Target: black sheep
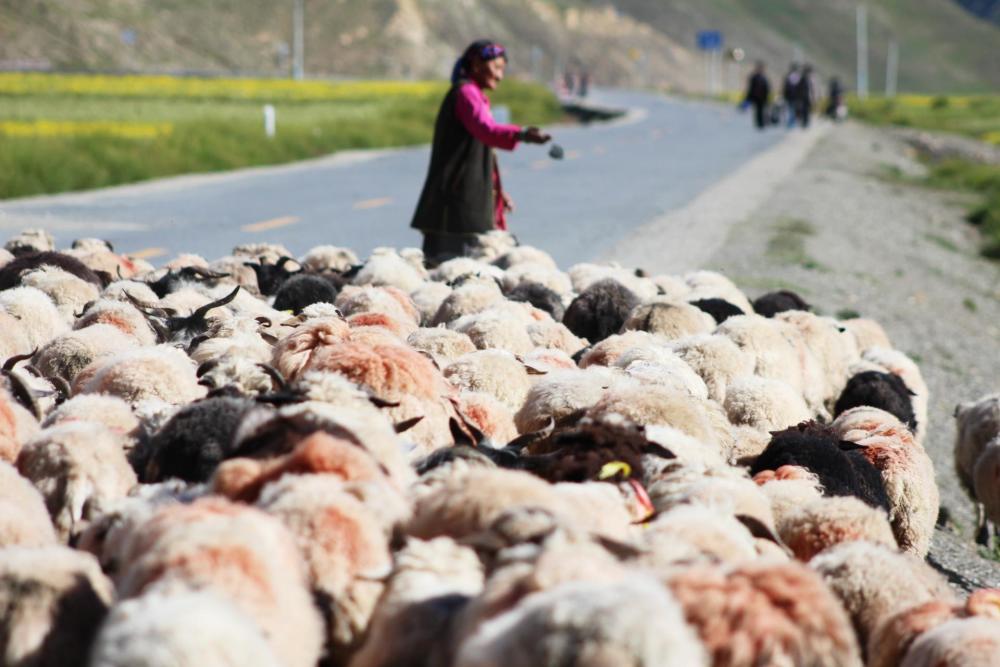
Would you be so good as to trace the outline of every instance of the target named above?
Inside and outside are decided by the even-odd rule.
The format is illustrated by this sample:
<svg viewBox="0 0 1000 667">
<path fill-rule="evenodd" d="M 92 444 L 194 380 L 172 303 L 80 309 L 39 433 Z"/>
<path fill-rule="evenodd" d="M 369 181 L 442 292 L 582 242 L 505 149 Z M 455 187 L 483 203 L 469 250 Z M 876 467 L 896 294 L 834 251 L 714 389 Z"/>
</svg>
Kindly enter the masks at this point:
<svg viewBox="0 0 1000 667">
<path fill-rule="evenodd" d="M 744 311 L 737 306 L 721 298 L 708 298 L 689 302 L 704 312 L 711 314 L 717 325 L 725 321 L 730 317 L 740 315 L 745 315 Z"/>
<path fill-rule="evenodd" d="M 171 269 L 155 281 L 146 283 L 159 298 L 163 298 L 169 294 L 179 289 L 188 283 L 197 282 L 207 287 L 217 287 L 222 279 L 227 277 L 231 274 L 215 272 L 199 266 L 187 266 L 176 270 Z"/>
<path fill-rule="evenodd" d="M 19 286 L 21 282 L 21 274 L 26 271 L 36 269 L 46 265 L 56 267 L 97 286 L 103 288 L 105 285 L 100 276 L 78 259 L 60 252 L 45 251 L 29 253 L 19 256 L 0 268 L 0 291 Z"/>
<path fill-rule="evenodd" d="M 510 301 L 527 302 L 533 306 L 549 313 L 555 321 L 563 320 L 565 309 L 559 296 L 555 291 L 541 284 L 532 282 L 524 282 L 504 294 Z"/>
<path fill-rule="evenodd" d="M 244 262 L 244 266 L 251 267 L 255 271 L 259 292 L 265 296 L 273 296 L 287 280 L 301 270 L 299 269 L 291 270 L 284 267 L 289 262 L 296 262 L 292 257 L 283 256 L 274 264 L 250 262 Z"/>
<path fill-rule="evenodd" d="M 333 304 L 339 292 L 340 285 L 336 280 L 340 277 L 329 276 L 324 274 L 299 273 L 287 279 L 277 291 L 273 305 L 274 309 L 281 311 L 290 311 L 294 314 L 299 314 L 303 309 L 312 304 L 322 302 Z"/>
<path fill-rule="evenodd" d="M 801 297 L 793 292 L 786 290 L 767 293 L 756 299 L 753 303 L 754 311 L 758 314 L 770 318 L 781 312 L 792 310 L 798 310 L 811 311 L 811 306 Z"/>
<path fill-rule="evenodd" d="M 181 409 L 154 434 L 143 451 L 134 453 L 132 464 L 143 483 L 154 483 L 173 478 L 196 483 L 207 481 L 221 461 L 232 454 L 234 434 L 241 421 L 254 402 L 245 398 L 216 397 L 197 401 Z"/>
<path fill-rule="evenodd" d="M 852 408 L 860 406 L 868 406 L 881 409 L 892 414 L 915 432 L 917 424 L 911 398 L 914 394 L 898 375 L 876 371 L 864 371 L 851 377 L 836 403 L 834 409 L 835 417 Z"/>
<path fill-rule="evenodd" d="M 618 333 L 634 307 L 641 301 L 633 292 L 615 280 L 609 278 L 595 282 L 578 295 L 566 310 L 562 321 L 576 336 L 585 338 L 592 343 L 596 343 L 614 334 Z"/>
<path fill-rule="evenodd" d="M 798 466 L 809 471 L 817 476 L 824 489 L 825 494 L 831 496 L 854 496 L 871 506 L 889 511 L 889 503 L 880 472 L 862 454 L 854 443 L 840 441 L 830 428 L 813 422 L 805 422 L 798 426 L 772 433 L 772 440 L 751 466 L 752 475 L 786 465 Z"/>
</svg>

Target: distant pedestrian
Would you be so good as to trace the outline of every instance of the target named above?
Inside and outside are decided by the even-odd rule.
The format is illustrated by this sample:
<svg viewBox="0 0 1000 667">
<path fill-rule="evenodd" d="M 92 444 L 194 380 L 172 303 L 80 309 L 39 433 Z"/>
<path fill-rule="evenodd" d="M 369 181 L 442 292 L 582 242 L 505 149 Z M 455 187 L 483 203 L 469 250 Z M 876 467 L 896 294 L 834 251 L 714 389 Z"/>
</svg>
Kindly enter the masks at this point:
<svg viewBox="0 0 1000 667">
<path fill-rule="evenodd" d="M 584 69 L 580 71 L 577 94 L 580 98 L 584 98 L 588 95 L 590 83 L 590 75 L 588 70 Z"/>
<path fill-rule="evenodd" d="M 802 69 L 801 75 L 796 86 L 795 96 L 796 100 L 797 119 L 803 128 L 808 128 L 813 108 L 817 97 L 812 72 L 812 67 L 807 64 Z"/>
<path fill-rule="evenodd" d="M 763 62 L 758 61 L 749 80 L 743 106 L 753 106 L 754 112 L 755 126 L 759 129 L 765 129 L 767 122 L 765 114 L 770 96 L 770 84 L 765 74 L 765 66 Z"/>
<path fill-rule="evenodd" d="M 451 258 L 467 254 L 479 235 L 494 229 L 506 229 L 506 213 L 513 210 L 513 203 L 502 188 L 494 147 L 512 151 L 520 141 L 544 145 L 551 138 L 538 128 L 495 123 L 485 91 L 495 89 L 503 79 L 507 58 L 504 46 L 483 39 L 470 45 L 456 63 L 452 75 L 452 85 L 441 106 L 436 120 L 428 174 L 411 225 L 422 232 L 425 261 L 432 266 Z"/>
<path fill-rule="evenodd" d="M 782 96 L 786 121 L 786 126 L 790 128 L 795 126 L 797 111 L 797 102 L 798 84 L 801 76 L 801 72 L 798 63 L 793 61 L 790 65 L 789 70 L 786 74 L 782 86 Z"/>
<path fill-rule="evenodd" d="M 829 82 L 829 86 L 827 104 L 825 111 L 826 116 L 835 121 L 842 120 L 846 115 L 846 106 L 844 102 L 844 89 L 838 77 L 832 77 Z"/>
</svg>

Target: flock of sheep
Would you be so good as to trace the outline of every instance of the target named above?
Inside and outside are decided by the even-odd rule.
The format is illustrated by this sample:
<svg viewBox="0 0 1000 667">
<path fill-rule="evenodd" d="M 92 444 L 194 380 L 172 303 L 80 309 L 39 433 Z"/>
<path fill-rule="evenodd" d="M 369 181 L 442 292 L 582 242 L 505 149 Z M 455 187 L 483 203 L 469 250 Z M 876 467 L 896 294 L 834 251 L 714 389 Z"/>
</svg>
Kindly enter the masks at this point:
<svg viewBox="0 0 1000 667">
<path fill-rule="evenodd" d="M 362 263 L 348 248 L 317 246 L 296 261 L 278 244 L 248 244 L 215 261 L 182 254 L 158 269 L 89 238 L 59 252 L 47 232 L 25 231 L 0 250 L 0 514 L 0 662 L 5 665 L 178 666 L 472 666 L 561 665 L 974 667 L 1000 664 L 1000 590 L 979 590 L 961 599 L 925 561 L 940 506 L 933 466 L 921 443 L 927 428 L 928 391 L 918 368 L 873 320 L 820 317 L 792 292 L 770 293 L 752 302 L 724 276 L 703 270 L 678 277 L 586 263 L 561 272 L 548 255 L 499 233 L 485 236 L 475 256 L 450 260 L 428 271 L 418 250 L 378 249 Z M 1000 400 L 1000 395 L 957 407 L 956 466 L 983 514 L 981 537 L 1000 516 Z"/>
</svg>

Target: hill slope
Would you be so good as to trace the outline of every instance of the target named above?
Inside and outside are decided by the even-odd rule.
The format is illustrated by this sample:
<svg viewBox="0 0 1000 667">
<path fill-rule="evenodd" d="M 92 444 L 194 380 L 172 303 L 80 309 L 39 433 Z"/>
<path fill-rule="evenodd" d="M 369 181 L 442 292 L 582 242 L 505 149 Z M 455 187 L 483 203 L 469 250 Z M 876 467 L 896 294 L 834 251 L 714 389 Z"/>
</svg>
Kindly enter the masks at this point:
<svg viewBox="0 0 1000 667">
<path fill-rule="evenodd" d="M 763 57 L 777 73 L 796 52 L 816 63 L 821 73 L 838 73 L 851 85 L 854 78 L 854 0 L 705 0 L 698 2 L 653 0 L 487 0 L 306 0 L 306 70 L 314 76 L 445 76 L 457 51 L 474 37 L 489 34 L 509 44 L 513 53 L 512 71 L 548 78 L 574 60 L 584 63 L 600 82 L 622 85 L 659 85 L 697 91 L 704 83 L 703 63 L 693 44 L 696 30 L 708 28 L 724 30 L 727 46 L 742 46 L 750 60 Z M 282 75 L 288 72 L 292 1 L 221 0 L 205 3 L 194 0 L 101 0 L 0 0 L 0 65 L 113 70 L 232 72 Z M 996 68 L 994 46 L 1000 36 L 999 27 L 970 15 L 956 3 L 939 0 L 873 0 L 870 4 L 872 90 L 882 86 L 887 41 L 893 36 L 901 45 L 900 89 L 922 92 L 962 92 L 1000 89 L 1000 68 Z M 736 85 L 746 71 L 729 70 L 726 83 Z"/>
</svg>

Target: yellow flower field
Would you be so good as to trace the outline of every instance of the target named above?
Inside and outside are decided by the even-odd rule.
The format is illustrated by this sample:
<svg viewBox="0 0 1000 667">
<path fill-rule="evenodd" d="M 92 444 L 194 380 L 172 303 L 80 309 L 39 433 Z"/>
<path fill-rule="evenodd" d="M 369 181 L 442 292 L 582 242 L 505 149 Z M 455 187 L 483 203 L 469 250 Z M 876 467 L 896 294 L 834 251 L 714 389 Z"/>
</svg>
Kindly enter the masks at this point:
<svg viewBox="0 0 1000 667">
<path fill-rule="evenodd" d="M 0 95 L 68 95 L 139 98 L 148 97 L 184 99 L 220 99 L 270 101 L 343 101 L 391 97 L 421 97 L 440 94 L 446 86 L 442 82 L 421 81 L 417 82 L 397 81 L 298 81 L 283 79 L 217 79 L 159 76 L 70 75 L 16 72 L 12 73 L 0 73 Z"/>
<path fill-rule="evenodd" d="M 103 121 L 70 121 L 34 120 L 32 121 L 0 121 L 0 135 L 15 137 L 65 137 L 103 135 L 134 139 L 154 139 L 170 135 L 173 130 L 173 123 L 138 123 Z"/>
</svg>

